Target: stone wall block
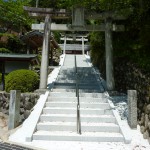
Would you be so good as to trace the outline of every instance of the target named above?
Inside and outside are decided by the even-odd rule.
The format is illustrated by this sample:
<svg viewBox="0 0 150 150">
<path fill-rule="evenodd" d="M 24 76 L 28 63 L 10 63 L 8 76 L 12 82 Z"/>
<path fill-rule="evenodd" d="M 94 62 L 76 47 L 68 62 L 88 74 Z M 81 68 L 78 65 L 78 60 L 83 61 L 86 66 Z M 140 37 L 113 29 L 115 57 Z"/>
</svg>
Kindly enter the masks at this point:
<svg viewBox="0 0 150 150">
<path fill-rule="evenodd" d="M 20 103 L 21 91 L 17 90 L 11 90 L 10 93 L 10 97 L 9 112 L 9 117 L 8 128 L 9 130 L 13 129 L 19 125 L 20 111 Z"/>
<path fill-rule="evenodd" d="M 130 127 L 133 128 L 137 128 L 137 91 L 135 90 L 128 90 L 128 122 Z"/>
</svg>

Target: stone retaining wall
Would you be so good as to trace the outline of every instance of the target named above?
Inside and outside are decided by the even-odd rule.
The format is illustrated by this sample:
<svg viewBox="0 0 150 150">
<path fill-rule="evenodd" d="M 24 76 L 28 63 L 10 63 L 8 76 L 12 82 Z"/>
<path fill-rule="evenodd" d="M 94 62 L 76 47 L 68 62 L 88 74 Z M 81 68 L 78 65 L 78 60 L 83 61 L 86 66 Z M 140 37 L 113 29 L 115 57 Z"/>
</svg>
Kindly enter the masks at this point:
<svg viewBox="0 0 150 150">
<path fill-rule="evenodd" d="M 39 98 L 39 94 L 33 93 L 23 93 L 21 94 L 20 107 L 20 121 L 18 122 L 22 123 L 30 114 L 32 109 L 36 103 Z M 5 92 L 0 92 L 0 112 L 1 112 L 8 115 L 9 111 L 9 104 L 10 94 Z"/>
<path fill-rule="evenodd" d="M 143 70 L 142 70 L 132 63 L 127 62 L 129 61 L 125 61 L 122 59 L 115 61 L 115 67 L 114 71 L 115 73 L 115 77 L 116 89 L 119 91 L 123 92 L 127 92 L 127 90 L 137 90 L 138 98 L 138 103 L 137 101 L 138 107 L 137 114 L 138 112 L 138 122 L 141 127 L 141 131 L 143 134 L 143 136 L 144 138 L 149 140 L 150 143 L 150 73 L 146 72 Z"/>
</svg>

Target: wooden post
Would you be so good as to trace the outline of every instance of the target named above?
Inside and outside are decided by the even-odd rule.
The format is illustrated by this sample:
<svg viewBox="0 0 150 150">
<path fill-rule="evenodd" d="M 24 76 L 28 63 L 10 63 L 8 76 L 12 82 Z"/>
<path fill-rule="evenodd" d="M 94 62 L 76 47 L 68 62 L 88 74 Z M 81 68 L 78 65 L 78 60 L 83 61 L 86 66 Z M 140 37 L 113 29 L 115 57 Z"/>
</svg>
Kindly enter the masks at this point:
<svg viewBox="0 0 150 150">
<path fill-rule="evenodd" d="M 85 54 L 84 45 L 84 37 L 82 37 L 82 54 L 84 55 Z"/>
<path fill-rule="evenodd" d="M 113 53 L 112 38 L 112 22 L 111 18 L 107 18 L 105 21 L 105 41 L 106 57 L 106 79 L 107 89 L 110 90 L 114 90 L 115 86 L 114 77 L 113 60 Z"/>
<path fill-rule="evenodd" d="M 64 45 L 63 54 L 67 53 L 65 52 L 66 50 L 66 40 L 67 40 L 65 35 L 64 40 Z"/>
<path fill-rule="evenodd" d="M 49 15 L 47 15 L 45 19 L 44 34 L 43 41 L 42 56 L 41 64 L 40 75 L 40 87 L 38 88 L 42 89 L 46 89 L 47 87 L 47 82 L 48 70 L 49 60 L 49 56 L 50 40 L 50 29 L 51 19 Z"/>
<path fill-rule="evenodd" d="M 15 128 L 19 125 L 20 113 L 20 105 L 21 91 L 17 90 L 11 90 L 10 92 L 10 96 L 9 111 L 9 116 L 8 129 L 10 130 Z"/>
</svg>

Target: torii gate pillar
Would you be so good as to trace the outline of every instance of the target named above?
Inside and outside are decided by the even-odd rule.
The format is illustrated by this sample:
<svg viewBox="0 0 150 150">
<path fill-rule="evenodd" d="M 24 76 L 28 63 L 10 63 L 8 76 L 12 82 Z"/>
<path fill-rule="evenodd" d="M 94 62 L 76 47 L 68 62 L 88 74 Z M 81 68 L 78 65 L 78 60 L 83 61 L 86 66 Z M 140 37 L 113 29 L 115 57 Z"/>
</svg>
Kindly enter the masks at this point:
<svg viewBox="0 0 150 150">
<path fill-rule="evenodd" d="M 114 76 L 113 61 L 113 53 L 112 38 L 112 19 L 110 18 L 106 18 L 105 23 L 105 41 L 106 57 L 106 81 L 107 89 L 111 91 L 112 89 L 113 91 L 115 87 Z"/>
<path fill-rule="evenodd" d="M 50 33 L 51 19 L 49 15 L 47 15 L 45 19 L 44 33 L 43 40 L 42 55 L 41 65 L 40 74 L 40 87 L 38 88 L 42 89 L 46 89 L 47 87 L 47 82 L 48 70 L 49 60 L 49 56 L 50 40 Z"/>
</svg>

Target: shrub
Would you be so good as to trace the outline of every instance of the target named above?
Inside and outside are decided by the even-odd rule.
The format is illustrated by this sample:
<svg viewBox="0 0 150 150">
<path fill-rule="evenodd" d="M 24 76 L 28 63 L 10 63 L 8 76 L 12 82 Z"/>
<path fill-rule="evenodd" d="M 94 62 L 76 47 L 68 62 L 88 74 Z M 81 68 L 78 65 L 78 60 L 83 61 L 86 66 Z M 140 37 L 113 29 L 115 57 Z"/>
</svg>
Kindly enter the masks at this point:
<svg viewBox="0 0 150 150">
<path fill-rule="evenodd" d="M 8 93 L 11 90 L 21 90 L 21 92 L 31 92 L 37 89 L 39 84 L 39 77 L 36 72 L 29 70 L 21 69 L 23 70 L 17 70 L 10 73 L 6 76 L 5 83 L 5 89 Z"/>
<path fill-rule="evenodd" d="M 0 85 L 2 81 L 2 74 L 0 72 Z"/>
<path fill-rule="evenodd" d="M 5 48 L 0 48 L 0 53 L 11 53 L 11 51 Z"/>
</svg>

